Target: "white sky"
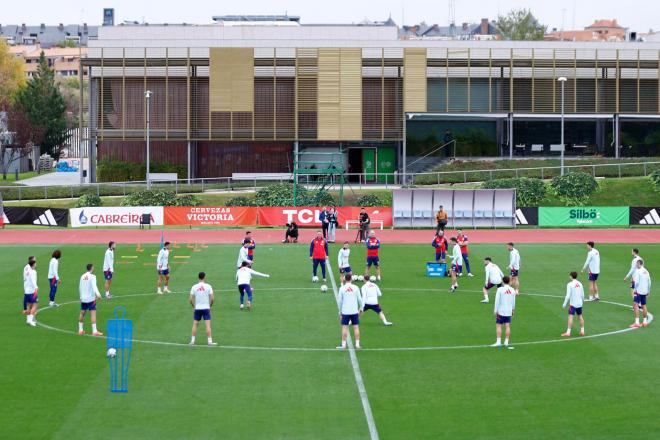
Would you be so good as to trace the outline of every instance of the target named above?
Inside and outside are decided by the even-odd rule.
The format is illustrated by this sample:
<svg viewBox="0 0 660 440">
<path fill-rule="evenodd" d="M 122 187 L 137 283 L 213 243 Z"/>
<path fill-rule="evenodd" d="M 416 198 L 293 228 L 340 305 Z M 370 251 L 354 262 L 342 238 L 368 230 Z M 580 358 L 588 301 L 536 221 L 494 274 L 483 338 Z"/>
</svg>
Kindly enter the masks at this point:
<svg viewBox="0 0 660 440">
<path fill-rule="evenodd" d="M 128 19 L 153 23 L 210 23 L 212 15 L 243 14 L 282 14 L 299 15 L 303 23 L 348 23 L 359 22 L 366 18 L 373 20 L 385 20 L 391 12 L 393 19 L 400 25 L 404 15 L 406 24 L 413 24 L 423 20 L 430 24 L 448 24 L 448 0 L 240 0 L 236 1 L 220 0 L 58 0 L 32 0 L 26 1 L 4 0 L 0 17 L 0 24 L 36 24 L 43 23 L 54 25 L 59 23 L 72 24 L 86 22 L 90 24 L 101 24 L 103 7 L 115 7 L 116 24 Z M 455 14 L 456 22 L 478 22 L 482 17 L 495 18 L 499 12 L 504 13 L 513 8 L 529 7 L 543 23 L 553 27 L 561 28 L 564 22 L 564 29 L 582 28 L 598 18 L 617 18 L 621 25 L 643 33 L 651 29 L 660 30 L 660 0 L 526 0 L 456 0 Z"/>
</svg>

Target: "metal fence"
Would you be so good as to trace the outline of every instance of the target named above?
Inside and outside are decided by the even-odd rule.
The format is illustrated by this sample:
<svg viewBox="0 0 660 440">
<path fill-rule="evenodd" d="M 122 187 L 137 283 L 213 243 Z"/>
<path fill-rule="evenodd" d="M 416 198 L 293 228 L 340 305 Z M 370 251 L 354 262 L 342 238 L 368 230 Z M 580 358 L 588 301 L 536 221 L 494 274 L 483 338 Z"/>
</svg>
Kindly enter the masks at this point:
<svg viewBox="0 0 660 440">
<path fill-rule="evenodd" d="M 146 189 L 146 181 L 98 183 L 78 185 L 20 186 L 22 185 L 0 186 L 0 195 L 5 201 L 22 200 L 76 198 L 86 194 L 94 194 L 100 196 L 123 196 Z M 561 166 L 451 171 L 407 174 L 407 185 L 418 186 L 479 182 L 496 179 L 524 177 L 548 179 L 561 174 Z M 215 178 L 185 179 L 151 182 L 152 189 L 173 191 L 177 194 L 212 192 L 243 192 L 254 191 L 273 184 L 293 182 L 293 177 L 281 174 L 270 176 L 266 174 L 255 174 L 253 179 L 227 177 Z M 627 177 L 646 176 L 660 168 L 660 162 L 631 162 L 630 163 L 590 164 L 565 166 L 566 172 L 579 171 L 587 172 L 596 177 Z M 402 186 L 402 174 L 393 173 L 345 173 L 346 185 L 356 189 L 380 187 L 381 188 L 396 188 Z M 316 188 L 321 184 L 320 180 L 325 179 L 326 186 L 335 187 L 339 184 L 336 176 L 320 176 L 316 174 L 299 174 L 298 182 L 310 188 Z"/>
</svg>

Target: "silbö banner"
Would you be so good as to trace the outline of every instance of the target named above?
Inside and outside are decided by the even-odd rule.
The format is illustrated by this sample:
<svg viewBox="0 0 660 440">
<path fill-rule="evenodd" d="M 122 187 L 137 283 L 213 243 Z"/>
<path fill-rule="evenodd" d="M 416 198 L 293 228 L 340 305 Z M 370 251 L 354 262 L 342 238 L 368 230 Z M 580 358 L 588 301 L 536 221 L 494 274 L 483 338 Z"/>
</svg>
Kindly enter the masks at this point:
<svg viewBox="0 0 660 440">
<path fill-rule="evenodd" d="M 629 207 L 539 207 L 539 226 L 544 227 L 586 227 L 629 226 Z"/>
</svg>

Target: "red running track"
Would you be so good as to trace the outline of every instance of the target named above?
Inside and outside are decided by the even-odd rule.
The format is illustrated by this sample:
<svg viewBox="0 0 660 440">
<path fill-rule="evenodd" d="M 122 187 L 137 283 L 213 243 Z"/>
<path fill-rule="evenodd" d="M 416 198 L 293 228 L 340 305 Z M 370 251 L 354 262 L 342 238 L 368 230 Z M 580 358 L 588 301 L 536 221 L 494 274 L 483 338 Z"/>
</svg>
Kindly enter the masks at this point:
<svg viewBox="0 0 660 440">
<path fill-rule="evenodd" d="M 660 243 L 660 229 L 524 229 L 510 230 L 465 230 L 472 243 L 504 243 L 510 241 L 516 243 L 583 243 L 590 240 L 600 243 Z M 97 244 L 106 243 L 111 240 L 121 243 L 159 243 L 161 239 L 161 230 L 105 229 L 55 229 L 39 230 L 19 229 L 13 230 L 9 228 L 0 231 L 0 244 Z M 165 239 L 172 242 L 183 243 L 218 244 L 225 243 L 236 244 L 244 238 L 245 229 L 225 230 L 200 230 L 170 229 L 165 231 Z M 430 243 L 434 234 L 434 230 L 376 230 L 377 235 L 384 243 Z M 276 229 L 253 229 L 253 237 L 259 243 L 280 243 L 284 236 L 284 230 Z M 339 230 L 337 234 L 337 242 L 354 241 L 356 234 L 355 230 Z M 317 231 L 310 229 L 301 229 L 299 241 L 307 244 L 314 236 Z M 450 237 L 456 231 L 448 230 L 447 233 Z"/>
</svg>

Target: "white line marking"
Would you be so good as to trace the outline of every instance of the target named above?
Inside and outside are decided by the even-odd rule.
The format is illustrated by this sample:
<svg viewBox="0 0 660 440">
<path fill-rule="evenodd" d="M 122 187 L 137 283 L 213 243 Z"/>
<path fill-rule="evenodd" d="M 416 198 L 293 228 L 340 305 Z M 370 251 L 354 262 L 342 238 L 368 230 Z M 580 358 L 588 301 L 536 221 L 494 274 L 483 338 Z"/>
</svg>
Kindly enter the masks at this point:
<svg viewBox="0 0 660 440">
<path fill-rule="evenodd" d="M 370 438 L 373 440 L 378 440 L 379 436 L 371 408 L 359 365 L 359 364 L 349 331 L 347 339 L 347 344 L 351 362 L 356 382 L 370 434 Z M 329 258 L 326 263 L 337 305 L 338 307 L 338 290 Z"/>
<path fill-rule="evenodd" d="M 240 350 L 267 351 L 317 352 L 338 352 L 334 348 L 295 347 L 273 347 L 251 346 L 220 345 L 213 347 L 202 345 L 197 345 L 193 348 L 218 348 Z M 376 348 L 363 348 L 362 351 L 377 351 L 381 352 L 414 351 L 451 350 L 461 349 L 490 348 L 490 345 L 476 345 L 439 346 Z M 556 339 L 537 341 L 526 341 L 517 343 L 516 345 L 535 345 L 585 340 L 625 333 L 636 329 L 625 328 L 621 329 L 582 337 Z M 155 345 L 191 348 L 187 343 L 133 339 L 133 342 Z M 37 325 L 45 329 L 78 336 L 77 332 L 59 328 L 37 321 Z M 133 297 L 156 296 L 152 293 L 145 293 L 141 294 L 115 295 L 116 299 Z M 555 298 L 563 298 L 563 296 L 535 293 L 524 293 L 521 295 Z M 601 300 L 602 303 L 623 307 L 629 309 L 633 309 L 630 305 L 609 301 Z M 39 313 L 56 308 L 47 306 L 39 309 Z M 288 290 L 285 288 L 264 288 L 258 290 Z M 60 303 L 61 306 L 80 303 L 77 301 Z M 460 292 L 473 293 L 482 293 L 481 291 L 471 290 L 463 290 Z M 429 289 L 408 289 L 399 289 L 400 290 L 418 291 L 423 292 Z M 653 314 L 649 313 L 649 323 L 653 322 L 654 318 Z M 294 288 L 298 290 L 317 290 L 311 288 Z M 96 338 L 106 340 L 105 336 Z M 186 292 L 173 292 L 177 294 Z M 83 336 L 94 337 L 87 334 Z M 235 290 L 226 290 L 233 292 Z"/>
</svg>

